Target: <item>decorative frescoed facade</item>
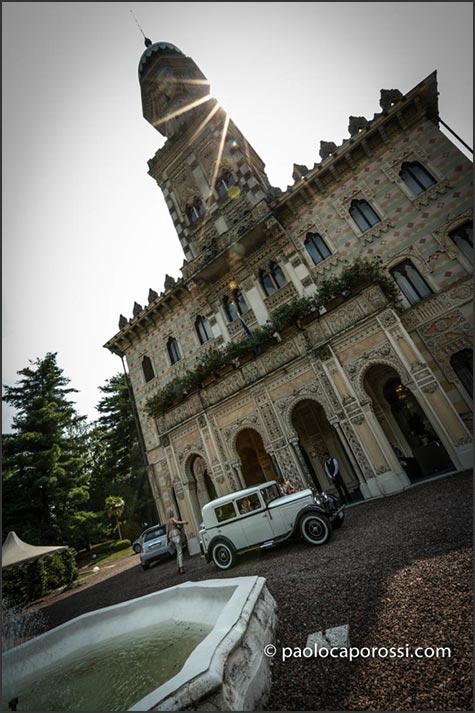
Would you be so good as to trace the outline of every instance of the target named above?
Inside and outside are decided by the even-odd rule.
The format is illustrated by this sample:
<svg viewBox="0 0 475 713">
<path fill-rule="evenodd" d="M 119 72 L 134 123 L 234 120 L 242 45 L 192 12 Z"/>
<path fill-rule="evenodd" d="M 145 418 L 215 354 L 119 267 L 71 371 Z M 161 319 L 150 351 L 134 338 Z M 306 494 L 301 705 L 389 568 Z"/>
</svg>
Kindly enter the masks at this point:
<svg viewBox="0 0 475 713">
<path fill-rule="evenodd" d="M 217 496 L 266 479 L 290 480 L 296 485 L 331 490 L 321 462 L 326 451 L 338 456 L 348 488 L 366 498 L 400 491 L 422 476 L 472 467 L 472 164 L 438 128 L 437 82 L 435 72 L 404 96 L 396 90 L 381 90 L 380 109 L 371 120 L 350 116 L 349 137 L 341 146 L 321 141 L 320 160 L 313 168 L 294 166 L 294 184 L 284 192 L 270 186 L 261 159 L 209 92 L 209 83 L 193 61 L 171 44 L 149 42 L 138 66 L 144 115 L 168 140 L 149 162 L 149 172 L 162 190 L 185 255 L 180 279 L 167 278 L 160 294 L 151 289 L 146 307 L 135 303 L 132 318 L 120 317 L 119 332 L 104 346 L 126 358 L 147 451 L 150 481 L 162 521 L 170 505 L 188 520 L 190 541 L 197 535 L 202 504 Z"/>
</svg>

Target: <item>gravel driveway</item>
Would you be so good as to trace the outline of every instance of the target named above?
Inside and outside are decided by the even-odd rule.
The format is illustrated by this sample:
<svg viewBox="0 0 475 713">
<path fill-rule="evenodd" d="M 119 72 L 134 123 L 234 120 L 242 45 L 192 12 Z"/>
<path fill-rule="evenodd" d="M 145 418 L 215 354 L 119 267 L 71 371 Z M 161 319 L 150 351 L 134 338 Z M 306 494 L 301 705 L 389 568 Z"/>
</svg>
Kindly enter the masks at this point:
<svg viewBox="0 0 475 713">
<path fill-rule="evenodd" d="M 252 575 L 264 576 L 278 606 L 279 621 L 277 651 L 273 666 L 273 684 L 266 710 L 472 710 L 472 472 L 428 481 L 392 497 L 371 501 L 348 509 L 345 523 L 325 547 L 315 548 L 303 543 L 286 544 L 276 549 L 243 557 L 229 573 L 222 573 L 199 557 L 185 559 L 186 575 L 178 575 L 173 562 L 160 563 L 143 572 L 135 555 L 90 578 L 80 589 L 47 599 L 41 605 L 47 628 L 54 627 L 75 616 L 186 581 Z M 308 634 L 348 623 L 350 644 L 356 647 L 451 647 L 451 658 L 374 658 L 339 659 L 291 658 L 281 661 L 281 647 L 304 647 Z"/>
</svg>

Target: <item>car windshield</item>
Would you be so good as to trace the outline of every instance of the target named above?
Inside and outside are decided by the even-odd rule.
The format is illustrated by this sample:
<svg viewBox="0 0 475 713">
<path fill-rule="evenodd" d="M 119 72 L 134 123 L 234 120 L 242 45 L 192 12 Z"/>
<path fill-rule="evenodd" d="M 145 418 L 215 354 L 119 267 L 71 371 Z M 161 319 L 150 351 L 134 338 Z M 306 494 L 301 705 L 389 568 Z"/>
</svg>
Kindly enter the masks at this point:
<svg viewBox="0 0 475 713">
<path fill-rule="evenodd" d="M 261 490 L 261 493 L 266 504 L 268 504 L 272 501 L 282 496 L 281 495 L 278 488 L 276 484 L 273 484 Z"/>
<path fill-rule="evenodd" d="M 147 542 L 162 536 L 166 534 L 166 528 L 164 525 L 163 527 L 157 528 L 157 529 L 146 533 L 144 537 L 144 541 Z"/>
</svg>

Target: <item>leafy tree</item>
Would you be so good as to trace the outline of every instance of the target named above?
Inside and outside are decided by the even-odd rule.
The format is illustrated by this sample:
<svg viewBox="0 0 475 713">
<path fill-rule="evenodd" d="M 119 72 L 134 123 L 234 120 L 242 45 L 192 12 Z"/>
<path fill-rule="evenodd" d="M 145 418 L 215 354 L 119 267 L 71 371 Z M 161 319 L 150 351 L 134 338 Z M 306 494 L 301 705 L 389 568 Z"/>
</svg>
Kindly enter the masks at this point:
<svg viewBox="0 0 475 713">
<path fill-rule="evenodd" d="M 74 513 L 84 508 L 89 498 L 87 460 L 84 455 L 85 417 L 79 415 L 69 397 L 77 390 L 67 386 L 69 382 L 57 364 L 56 353 L 49 353 L 42 359 L 38 359 L 17 373 L 21 377 L 14 386 L 5 386 L 4 400 L 16 409 L 16 415 L 13 420 L 12 433 L 4 436 L 4 474 L 3 531 L 14 530 L 25 540 L 39 544 L 66 542 L 71 534 L 70 523 Z"/>
<path fill-rule="evenodd" d="M 111 519 L 115 519 L 116 523 L 116 527 L 113 529 L 117 529 L 119 538 L 119 540 L 122 540 L 122 535 L 120 525 L 120 520 L 124 513 L 125 506 L 125 502 L 122 497 L 114 496 L 108 496 L 105 501 L 105 507 L 107 515 Z"/>
<path fill-rule="evenodd" d="M 100 389 L 103 395 L 96 408 L 100 415 L 90 432 L 90 451 L 93 462 L 90 490 L 91 500 L 95 510 L 103 508 L 105 499 L 111 495 L 124 498 L 125 504 L 125 537 L 135 538 L 142 529 L 144 522 L 152 523 L 156 521 L 156 513 L 136 424 L 128 381 L 126 374 L 117 374 L 107 381 Z"/>
</svg>

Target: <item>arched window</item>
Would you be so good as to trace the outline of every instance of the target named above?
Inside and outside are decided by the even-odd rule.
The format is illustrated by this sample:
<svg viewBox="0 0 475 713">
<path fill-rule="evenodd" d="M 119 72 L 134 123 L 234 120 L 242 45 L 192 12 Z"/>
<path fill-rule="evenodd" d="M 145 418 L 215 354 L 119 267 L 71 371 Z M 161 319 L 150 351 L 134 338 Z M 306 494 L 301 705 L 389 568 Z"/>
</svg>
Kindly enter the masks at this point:
<svg viewBox="0 0 475 713">
<path fill-rule="evenodd" d="M 145 380 L 147 382 L 151 381 L 155 376 L 153 366 L 151 360 L 148 356 L 144 356 L 142 360 L 142 368 Z"/>
<path fill-rule="evenodd" d="M 243 314 L 249 310 L 248 306 L 244 297 L 244 296 L 240 290 L 235 290 L 233 293 L 234 301 L 237 308 L 239 314 Z"/>
<path fill-rule="evenodd" d="M 314 264 L 318 264 L 332 254 L 320 234 L 316 233 L 307 233 L 304 245 Z"/>
<path fill-rule="evenodd" d="M 187 216 L 190 223 L 192 224 L 199 220 L 199 219 L 205 212 L 205 207 L 202 200 L 199 198 L 195 198 L 192 204 L 188 205 L 186 209 Z"/>
<path fill-rule="evenodd" d="M 230 171 L 224 171 L 218 179 L 216 183 L 216 192 L 220 198 L 227 196 L 230 187 L 236 184 L 236 181 L 233 175 Z"/>
<path fill-rule="evenodd" d="M 275 292 L 277 288 L 269 273 L 267 271 L 261 270 L 259 276 L 260 282 L 267 296 L 269 296 Z"/>
<path fill-rule="evenodd" d="M 403 162 L 399 175 L 414 195 L 418 195 L 423 192 L 436 183 L 436 182 L 429 172 L 419 163 L 419 162 L 416 161 L 412 162 Z"/>
<path fill-rule="evenodd" d="M 415 304 L 421 300 L 429 297 L 433 292 L 410 260 L 405 260 L 390 270 L 391 274 L 411 305 Z"/>
<path fill-rule="evenodd" d="M 172 364 L 178 362 L 182 358 L 179 346 L 177 341 L 174 337 L 170 337 L 167 342 L 167 350 Z"/>
<path fill-rule="evenodd" d="M 242 292 L 238 288 L 232 292 L 232 297 L 224 296 L 223 304 L 226 315 L 229 321 L 233 321 L 238 318 L 239 315 L 246 313 L 249 309 L 245 298 Z"/>
<path fill-rule="evenodd" d="M 213 338 L 213 335 L 208 321 L 206 317 L 199 315 L 195 321 L 195 327 L 200 343 L 203 344 Z"/>
<path fill-rule="evenodd" d="M 287 282 L 284 274 L 282 270 L 278 264 L 273 261 L 270 265 L 271 274 L 278 288 L 283 287 Z"/>
<path fill-rule="evenodd" d="M 469 395 L 472 396 L 473 392 L 473 349 L 466 348 L 452 355 L 450 359 L 450 363 L 457 376 Z"/>
<path fill-rule="evenodd" d="M 236 307 L 231 299 L 227 295 L 223 300 L 223 306 L 227 317 L 230 322 L 234 321 L 238 316 L 237 312 Z"/>
<path fill-rule="evenodd" d="M 375 225 L 380 222 L 380 218 L 371 206 L 366 200 L 353 200 L 350 207 L 349 212 L 351 217 L 355 222 L 360 230 L 364 232 Z"/>
<path fill-rule="evenodd" d="M 450 232 L 449 236 L 454 243 L 471 264 L 473 263 L 473 221 L 468 221 Z"/>
<path fill-rule="evenodd" d="M 269 296 L 285 285 L 287 280 L 282 270 L 278 264 L 272 261 L 269 266 L 269 271 L 261 270 L 259 277 L 260 282 L 267 296 Z"/>
</svg>

